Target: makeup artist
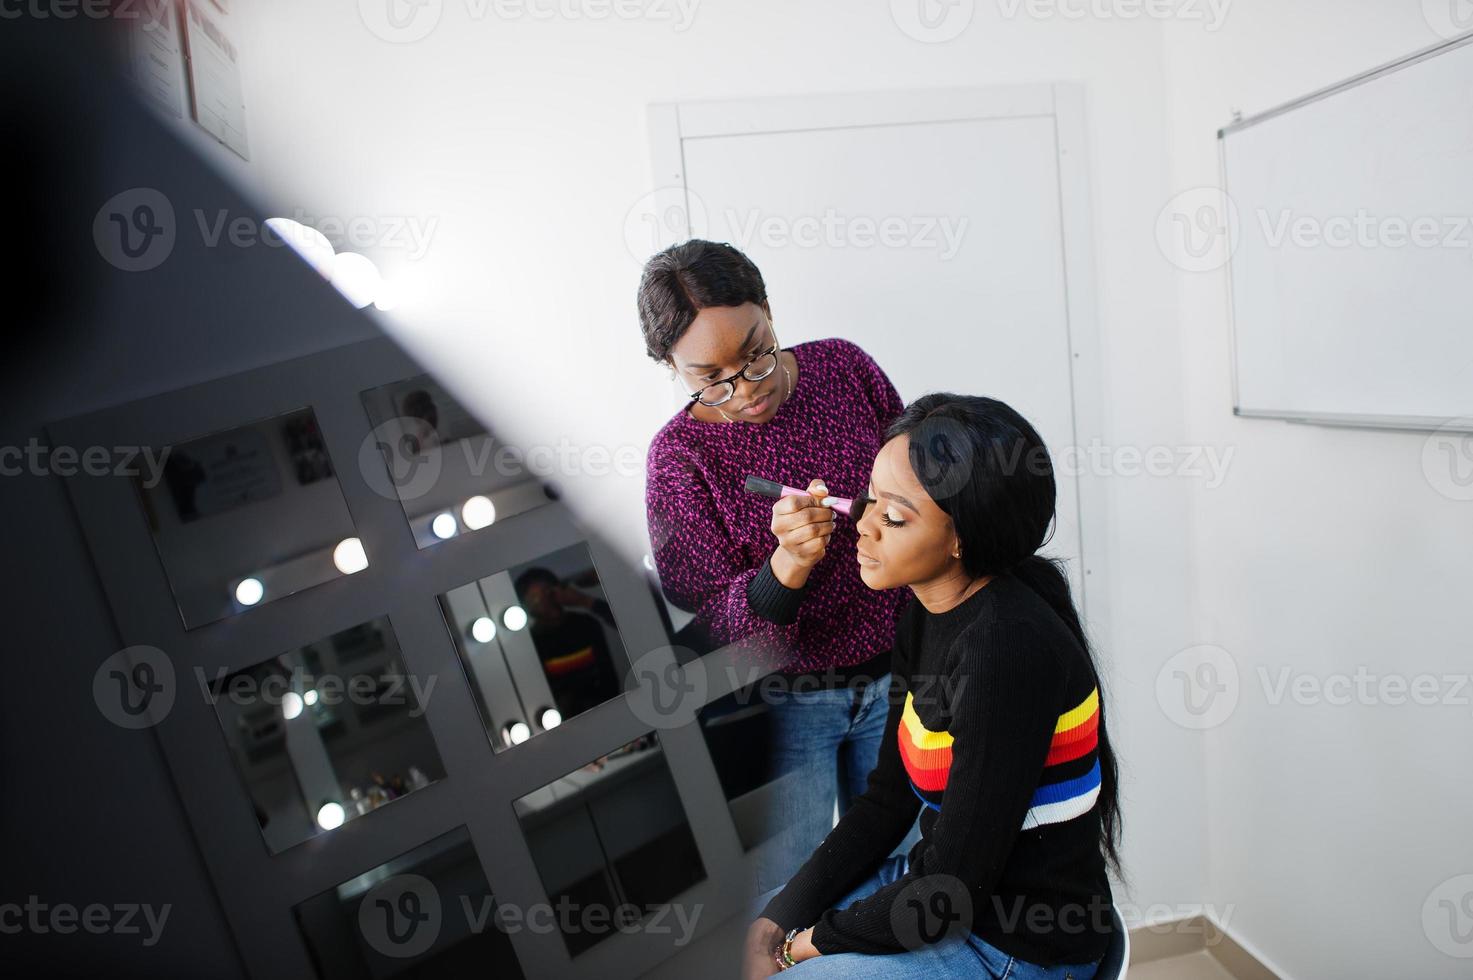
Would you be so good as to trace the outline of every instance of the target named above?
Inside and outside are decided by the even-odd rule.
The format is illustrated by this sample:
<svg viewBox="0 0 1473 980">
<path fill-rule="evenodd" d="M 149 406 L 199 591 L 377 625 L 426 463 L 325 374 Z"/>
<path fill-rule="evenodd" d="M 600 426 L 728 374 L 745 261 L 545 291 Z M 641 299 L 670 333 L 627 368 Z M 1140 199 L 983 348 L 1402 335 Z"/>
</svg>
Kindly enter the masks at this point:
<svg viewBox="0 0 1473 980">
<path fill-rule="evenodd" d="M 646 503 L 653 558 L 665 597 L 690 613 L 713 647 L 742 642 L 757 670 L 752 679 L 776 668 L 758 687 L 769 708 L 772 748 L 770 776 L 780 779 L 769 816 L 778 832 L 758 850 L 755 873 L 758 892 L 784 883 L 831 829 L 836 799 L 841 813 L 865 787 L 882 739 L 895 623 L 911 598 L 908 590 L 875 591 L 865 587 L 858 572 L 855 525 L 824 504 L 825 498 L 861 496 L 885 430 L 904 407 L 896 389 L 873 359 L 854 343 L 836 337 L 781 347 L 762 276 L 751 260 L 730 244 L 693 240 L 662 251 L 646 263 L 637 305 L 648 355 L 677 377 L 689 400 L 654 436 L 648 453 Z M 743 490 L 750 474 L 809 491 L 775 501 Z"/>
</svg>

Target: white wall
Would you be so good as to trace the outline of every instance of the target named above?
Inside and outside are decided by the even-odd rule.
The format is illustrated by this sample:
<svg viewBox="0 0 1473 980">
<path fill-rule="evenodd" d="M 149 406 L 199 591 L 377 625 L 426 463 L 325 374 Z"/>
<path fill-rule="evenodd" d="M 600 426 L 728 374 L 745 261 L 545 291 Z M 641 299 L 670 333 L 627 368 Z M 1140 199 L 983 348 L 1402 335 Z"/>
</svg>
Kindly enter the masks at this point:
<svg viewBox="0 0 1473 980">
<path fill-rule="evenodd" d="M 1145 18 L 1033 16 L 1009 3 L 979 3 L 965 32 L 948 43 L 921 43 L 898 28 L 887 3 L 854 4 L 845 0 L 705 0 L 683 33 L 666 22 L 475 18 L 470 0 L 445 0 L 437 29 L 415 44 L 386 44 L 363 27 L 355 3 L 235 2 L 231 18 L 244 59 L 253 162 L 245 171 L 274 211 L 381 221 L 406 215 L 436 225 L 427 253 L 411 262 L 408 248 L 365 249 L 391 274 L 418 279 L 418 295 L 395 314 L 392 326 L 416 353 L 489 418 L 555 443 L 564 431 L 583 444 L 643 446 L 678 404 L 666 374 L 645 357 L 633 305 L 641 259 L 626 246 L 625 217 L 652 188 L 644 111 L 649 103 L 696 99 L 1078 80 L 1088 87 L 1107 443 L 1142 450 L 1186 444 L 1181 338 L 1172 271 L 1154 245 L 1154 218 L 1169 189 L 1161 23 Z M 1133 889 L 1119 897 L 1159 916 L 1189 912 L 1211 897 L 1206 887 L 1204 739 L 1184 733 L 1157 708 L 1153 686 L 1159 663 L 1200 636 L 1189 615 L 1188 506 L 1195 478 L 1121 476 L 1111 482 L 1108 603 L 1091 618 L 1109 668 L 1114 728 L 1125 772 L 1127 862 Z M 594 505 L 605 527 L 643 551 L 642 472 L 606 480 Z M 595 371 L 619 372 L 604 401 L 572 402 L 559 392 L 587 381 Z M 829 333 L 787 320 L 783 339 L 791 343 Z"/>
<path fill-rule="evenodd" d="M 1470 670 L 1466 601 L 1473 593 L 1470 506 L 1440 495 L 1422 471 L 1423 434 L 1342 430 L 1232 417 L 1227 325 L 1222 272 L 1181 275 L 1178 288 L 1189 440 L 1234 448 L 1232 474 L 1220 489 L 1194 492 L 1191 545 L 1196 642 L 1221 646 L 1237 665 L 1237 708 L 1206 733 L 1211 894 L 1230 928 L 1293 977 L 1466 977 L 1469 962 L 1441 954 L 1433 940 L 1451 944 L 1447 911 L 1435 908 L 1424 931 L 1423 903 L 1449 877 L 1473 872 L 1473 780 L 1468 779 L 1469 693 L 1438 681 L 1440 694 L 1461 699 L 1462 705 L 1387 704 L 1373 684 L 1366 702 L 1339 706 L 1290 695 L 1271 703 L 1283 670 L 1324 681 L 1335 675 L 1407 678 Z M 1447 3 L 1299 0 L 1293 3 L 1237 3 L 1219 33 L 1207 35 L 1176 24 L 1167 28 L 1165 77 L 1174 192 L 1217 183 L 1216 131 L 1235 106 L 1249 115 L 1439 41 L 1422 12 L 1446 17 Z M 1457 901 L 1470 886 L 1450 884 L 1433 896 Z"/>
</svg>

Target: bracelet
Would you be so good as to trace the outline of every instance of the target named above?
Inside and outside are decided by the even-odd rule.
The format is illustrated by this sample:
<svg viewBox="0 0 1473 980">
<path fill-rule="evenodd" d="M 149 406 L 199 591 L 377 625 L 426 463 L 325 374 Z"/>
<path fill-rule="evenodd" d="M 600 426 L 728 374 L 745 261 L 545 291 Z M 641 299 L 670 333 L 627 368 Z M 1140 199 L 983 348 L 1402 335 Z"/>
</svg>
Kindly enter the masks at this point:
<svg viewBox="0 0 1473 980">
<path fill-rule="evenodd" d="M 785 970 L 798 964 L 791 954 L 791 947 L 797 936 L 804 930 L 800 927 L 795 927 L 787 933 L 783 942 L 774 952 L 776 962 L 780 970 Z"/>
</svg>

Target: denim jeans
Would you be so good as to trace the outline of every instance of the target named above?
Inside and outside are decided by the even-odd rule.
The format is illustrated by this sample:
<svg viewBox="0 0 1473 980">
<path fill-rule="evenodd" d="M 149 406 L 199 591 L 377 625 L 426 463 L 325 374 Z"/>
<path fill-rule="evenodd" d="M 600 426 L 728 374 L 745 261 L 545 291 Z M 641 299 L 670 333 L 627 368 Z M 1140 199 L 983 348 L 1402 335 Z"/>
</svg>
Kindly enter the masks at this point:
<svg viewBox="0 0 1473 980">
<path fill-rule="evenodd" d="M 868 776 L 876 764 L 888 714 L 887 695 L 891 678 L 888 672 L 861 687 L 774 693 L 770 698 L 772 792 L 768 823 L 777 829 L 776 835 L 754 848 L 752 893 L 767 892 L 787 882 L 834 827 L 835 805 L 841 814 L 867 785 Z M 896 851 L 903 853 L 920 837 L 917 823 Z"/>
<path fill-rule="evenodd" d="M 941 942 L 915 951 L 890 954 L 837 953 L 812 958 L 783 973 L 798 980 L 822 980 L 826 978 L 858 980 L 954 977 L 993 980 L 1092 980 L 1096 973 L 1097 963 L 1045 966 L 1013 958 L 972 933 L 964 937 Z M 884 861 L 872 876 L 834 903 L 834 908 L 844 908 L 904 875 L 908 862 L 904 855 L 893 855 Z M 751 919 L 755 917 L 780 888 L 776 888 L 754 899 Z"/>
</svg>

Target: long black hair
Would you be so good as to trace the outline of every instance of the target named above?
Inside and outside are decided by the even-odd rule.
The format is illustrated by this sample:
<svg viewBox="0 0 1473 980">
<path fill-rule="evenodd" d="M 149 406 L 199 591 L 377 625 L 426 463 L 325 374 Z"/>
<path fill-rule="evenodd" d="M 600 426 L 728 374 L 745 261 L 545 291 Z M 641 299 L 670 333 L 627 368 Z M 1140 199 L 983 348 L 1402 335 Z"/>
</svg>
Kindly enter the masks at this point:
<svg viewBox="0 0 1473 980">
<path fill-rule="evenodd" d="M 1040 596 L 1066 624 L 1084 650 L 1099 684 L 1098 666 L 1075 607 L 1062 563 L 1036 553 L 1048 540 L 1056 515 L 1056 484 L 1052 463 L 1042 439 L 1026 419 L 1005 403 L 991 398 L 941 392 L 924 395 L 907 406 L 886 431 L 885 440 L 909 435 L 909 464 L 931 497 L 952 520 L 959 538 L 962 566 L 971 578 L 1010 572 Z M 1120 875 L 1119 844 L 1121 829 L 1117 762 L 1106 731 L 1105 699 L 1101 697 L 1097 747 L 1102 779 L 1098 803 L 1101 820 L 1101 847 L 1112 868 Z"/>
<path fill-rule="evenodd" d="M 660 251 L 646 262 L 638 291 L 637 304 L 648 355 L 657 362 L 665 362 L 671 349 L 702 310 L 711 307 L 735 307 L 751 302 L 768 309 L 768 299 L 762 275 L 755 264 L 742 252 L 730 244 L 693 239 Z"/>
</svg>

